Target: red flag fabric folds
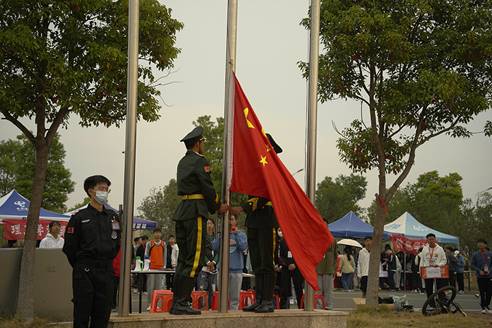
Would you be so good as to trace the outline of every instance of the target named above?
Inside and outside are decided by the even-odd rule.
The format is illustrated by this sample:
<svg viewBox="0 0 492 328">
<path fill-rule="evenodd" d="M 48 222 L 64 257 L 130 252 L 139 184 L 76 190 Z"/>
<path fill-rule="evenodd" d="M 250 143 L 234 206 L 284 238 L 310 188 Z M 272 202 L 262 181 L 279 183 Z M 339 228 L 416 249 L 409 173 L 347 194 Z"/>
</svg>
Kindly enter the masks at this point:
<svg viewBox="0 0 492 328">
<path fill-rule="evenodd" d="M 316 267 L 323 257 L 325 252 L 334 240 L 326 224 L 307 196 L 281 161 L 273 149 L 260 123 L 244 93 L 236 77 L 234 75 L 235 91 L 233 141 L 233 165 L 231 186 L 230 191 L 264 197 L 272 201 L 274 211 L 287 243 L 296 263 L 307 282 L 316 290 L 318 289 Z"/>
</svg>

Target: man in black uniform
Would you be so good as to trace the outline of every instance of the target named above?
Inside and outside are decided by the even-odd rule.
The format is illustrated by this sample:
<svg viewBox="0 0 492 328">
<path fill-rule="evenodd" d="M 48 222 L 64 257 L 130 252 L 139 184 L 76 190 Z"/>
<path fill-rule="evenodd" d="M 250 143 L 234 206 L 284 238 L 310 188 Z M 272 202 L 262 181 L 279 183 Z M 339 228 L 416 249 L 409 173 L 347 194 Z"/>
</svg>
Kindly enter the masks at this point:
<svg viewBox="0 0 492 328">
<path fill-rule="evenodd" d="M 276 229 L 278 225 L 274 212 L 271 201 L 263 197 L 249 196 L 248 201 L 239 207 L 234 207 L 230 209 L 231 214 L 236 215 L 244 211 L 247 215 L 246 220 L 247 233 L 251 264 L 255 275 L 256 302 L 253 304 L 244 308 L 243 311 L 252 312 L 265 313 L 274 311 L 273 296 L 275 275 L 274 274 L 274 259 L 278 245 L 277 240 Z M 282 149 L 273 139 L 270 134 L 266 134 L 274 150 L 278 154 L 282 152 Z"/>
<path fill-rule="evenodd" d="M 106 328 L 110 317 L 113 292 L 113 274 L 112 261 L 118 252 L 120 245 L 120 229 L 118 217 L 116 213 L 105 208 L 109 190 L 110 182 L 105 176 L 95 175 L 87 178 L 84 183 L 84 189 L 90 198 L 90 202 L 86 208 L 81 210 L 71 217 L 65 232 L 65 241 L 63 249 L 73 269 L 73 278 L 74 328 L 88 328 L 90 323 L 91 328 Z"/>
<path fill-rule="evenodd" d="M 194 286 L 194 282 L 205 262 L 206 236 L 206 230 L 205 226 L 207 217 L 217 211 L 221 214 L 226 212 L 229 207 L 225 204 L 220 204 L 219 198 L 214 188 L 210 175 L 211 170 L 208 160 L 203 156 L 204 148 L 203 127 L 197 127 L 182 139 L 187 149 L 185 156 L 180 161 L 177 168 L 177 191 L 182 200 L 175 213 L 176 229 L 176 239 L 179 249 L 178 262 L 174 278 L 173 291 L 173 304 L 170 314 L 200 314 L 200 312 L 191 308 L 191 293 Z"/>
</svg>

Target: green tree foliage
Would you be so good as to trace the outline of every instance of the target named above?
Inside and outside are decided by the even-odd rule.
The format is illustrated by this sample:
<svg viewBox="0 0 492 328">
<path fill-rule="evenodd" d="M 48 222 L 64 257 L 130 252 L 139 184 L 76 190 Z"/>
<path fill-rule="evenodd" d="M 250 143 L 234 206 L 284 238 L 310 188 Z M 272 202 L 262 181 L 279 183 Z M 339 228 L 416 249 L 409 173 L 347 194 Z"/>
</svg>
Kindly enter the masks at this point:
<svg viewBox="0 0 492 328">
<path fill-rule="evenodd" d="M 203 127 L 204 131 L 204 137 L 206 138 L 205 149 L 205 157 L 209 160 L 211 167 L 211 175 L 214 186 L 219 194 L 221 193 L 223 166 L 223 151 L 224 143 L 223 139 L 224 131 L 224 117 L 217 117 L 214 122 L 209 115 L 198 117 L 196 121 L 193 122 L 193 125 Z"/>
<path fill-rule="evenodd" d="M 475 214 L 476 222 L 473 223 L 476 227 L 477 233 L 475 234 L 476 238 L 481 238 L 485 239 L 489 241 L 489 246 L 492 242 L 492 223 L 492 193 L 488 192 L 483 192 L 479 194 L 476 204 L 475 210 Z"/>
<path fill-rule="evenodd" d="M 166 186 L 158 188 L 153 188 L 148 196 L 144 198 L 138 208 L 139 214 L 146 218 L 157 221 L 162 231 L 165 238 L 171 234 L 174 234 L 175 228 L 174 221 L 173 221 L 175 212 L 180 200 L 179 196 L 177 194 L 177 184 L 175 179 L 171 179 Z"/>
<path fill-rule="evenodd" d="M 333 180 L 331 177 L 326 177 L 317 185 L 315 204 L 323 218 L 330 223 L 340 218 L 348 212 L 351 211 L 358 213 L 363 209 L 356 203 L 365 197 L 367 182 L 365 177 L 352 174 L 348 176 L 340 175 Z"/>
<path fill-rule="evenodd" d="M 84 200 L 82 202 L 78 203 L 77 203 L 68 209 L 67 212 L 69 212 L 80 208 L 90 203 L 90 198 L 88 197 L 84 197 Z"/>
<path fill-rule="evenodd" d="M 389 212 L 386 223 L 395 219 L 405 212 L 411 213 L 422 223 L 439 231 L 457 236 L 460 240 L 460 247 L 473 249 L 478 238 L 490 238 L 492 231 L 490 224 L 492 217 L 492 195 L 487 192 L 480 193 L 475 205 L 470 199 L 464 199 L 461 185 L 462 177 L 457 173 L 451 173 L 445 176 L 439 176 L 438 171 L 430 171 L 419 176 L 415 183 L 410 183 L 396 192 L 394 197 L 388 207 Z M 374 220 L 376 206 L 374 201 L 368 211 L 370 220 Z"/>
<path fill-rule="evenodd" d="M 27 225 L 21 267 L 17 313 L 19 317 L 29 319 L 33 317 L 32 281 L 36 233 L 47 173 L 48 156 L 55 136 L 59 128 L 68 124 L 67 119 L 71 116 L 79 117 L 81 126 L 118 125 L 126 118 L 126 86 L 127 68 L 128 2 L 124 0 L 111 1 L 105 0 L 69 1 L 42 0 L 38 1 L 0 1 L 0 101 L 0 111 L 4 118 L 20 129 L 36 150 L 32 196 Z M 154 121 L 159 118 L 158 89 L 164 76 L 156 77 L 153 72 L 169 69 L 180 51 L 175 47 L 176 33 L 183 25 L 171 17 L 171 11 L 156 0 L 140 1 L 138 117 L 147 121 Z M 24 125 L 22 119 L 34 120 L 35 132 Z"/>
<path fill-rule="evenodd" d="M 467 137 L 471 135 L 466 126 L 477 114 L 489 109 L 492 97 L 492 72 L 489 67 L 492 56 L 490 22 L 492 18 L 492 3 L 488 1 L 436 0 L 369 1 L 323 0 L 321 6 L 321 24 L 320 29 L 323 52 L 320 56 L 319 81 L 319 96 L 322 103 L 337 98 L 357 100 L 363 104 L 364 114 L 341 132 L 343 136 L 337 143 L 342 161 L 346 163 L 356 172 L 365 172 L 371 169 L 377 169 L 379 181 L 375 222 L 374 244 L 379 245 L 382 239 L 386 208 L 391 201 L 396 191 L 408 175 L 415 161 L 416 149 L 433 138 L 445 134 L 454 137 Z M 368 290 L 368 305 L 377 305 L 379 259 L 373 256 L 370 264 Z M 388 173 L 396 175 L 396 179 L 390 185 L 388 181 Z M 308 76 L 307 63 L 301 63 L 304 75 Z M 309 18 L 303 24 L 309 27 Z"/>
<path fill-rule="evenodd" d="M 19 135 L 16 140 L 9 140 L 0 142 L 0 194 L 4 195 L 11 190 L 14 189 L 27 198 L 31 200 L 32 184 L 34 172 L 35 159 L 34 161 L 35 152 L 31 144 L 24 135 Z M 66 211 L 65 203 L 68 198 L 68 194 L 74 190 L 74 183 L 71 179 L 71 172 L 64 166 L 65 150 L 57 135 L 53 142 L 51 151 L 48 160 L 47 178 L 45 190 L 43 194 L 43 199 L 42 206 L 47 209 L 62 213 Z"/>
</svg>

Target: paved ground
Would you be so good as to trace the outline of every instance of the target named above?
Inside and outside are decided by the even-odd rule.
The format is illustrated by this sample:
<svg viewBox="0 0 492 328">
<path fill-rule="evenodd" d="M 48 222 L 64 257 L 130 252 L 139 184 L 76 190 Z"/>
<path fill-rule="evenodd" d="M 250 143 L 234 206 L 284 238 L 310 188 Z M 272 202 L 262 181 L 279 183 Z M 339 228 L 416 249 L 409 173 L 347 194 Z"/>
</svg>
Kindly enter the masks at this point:
<svg viewBox="0 0 492 328">
<path fill-rule="evenodd" d="M 334 305 L 335 310 L 351 310 L 355 309 L 355 305 L 352 299 L 356 297 L 361 297 L 361 293 L 358 291 L 350 292 L 336 291 L 334 296 L 335 300 Z M 416 308 L 420 309 L 425 301 L 426 299 L 426 295 L 412 292 L 393 292 L 383 291 L 379 293 L 381 297 L 388 296 L 401 296 L 406 295 L 408 302 Z M 480 311 L 479 300 L 471 293 L 467 293 L 456 296 L 456 302 L 460 304 L 464 310 L 469 312 L 476 311 Z"/>
<path fill-rule="evenodd" d="M 361 298 L 361 292 L 359 291 L 348 292 L 340 291 L 334 291 L 334 310 L 355 310 L 355 305 L 353 298 Z M 421 308 L 426 299 L 426 295 L 412 292 L 396 292 L 382 291 L 380 294 L 381 297 L 388 296 L 400 296 L 407 295 L 408 302 L 416 308 L 419 309 Z M 474 293 L 470 293 L 466 293 L 461 295 L 457 295 L 456 300 L 462 307 L 465 311 L 470 312 L 480 311 L 479 300 L 474 295 Z M 132 293 L 132 308 L 133 312 L 138 312 L 138 293 Z M 142 308 L 143 312 L 146 312 L 147 302 L 147 295 L 143 295 L 142 300 Z M 296 308 L 295 303 L 291 308 Z"/>
</svg>

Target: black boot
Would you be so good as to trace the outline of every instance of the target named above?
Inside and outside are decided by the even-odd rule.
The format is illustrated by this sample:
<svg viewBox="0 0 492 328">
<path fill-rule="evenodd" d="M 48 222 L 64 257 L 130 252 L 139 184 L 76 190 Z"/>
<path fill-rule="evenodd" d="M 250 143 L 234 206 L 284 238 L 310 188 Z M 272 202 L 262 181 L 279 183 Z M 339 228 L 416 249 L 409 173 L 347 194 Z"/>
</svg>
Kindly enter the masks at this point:
<svg viewBox="0 0 492 328">
<path fill-rule="evenodd" d="M 255 303 L 250 305 L 243 308 L 243 311 L 248 312 L 253 312 L 259 307 L 261 303 L 261 298 L 260 300 L 257 296 L 255 302 Z"/>
<path fill-rule="evenodd" d="M 274 312 L 274 306 L 273 301 L 269 300 L 271 301 L 262 301 L 260 305 L 254 310 L 254 312 L 259 313 L 269 313 Z"/>
<path fill-rule="evenodd" d="M 274 275 L 269 273 L 265 274 L 262 274 L 261 285 L 261 292 L 262 300 L 259 306 L 255 310 L 256 313 L 265 313 L 274 312 L 273 294 L 274 292 Z"/>
<path fill-rule="evenodd" d="M 260 306 L 262 300 L 263 276 L 260 274 L 255 274 L 255 292 L 256 296 L 255 299 L 255 303 L 246 307 L 243 308 L 243 311 L 248 312 L 254 312 L 256 308 Z"/>
<path fill-rule="evenodd" d="M 191 302 L 189 302 L 190 295 L 193 288 L 194 280 L 193 278 L 181 277 L 175 276 L 173 288 L 173 305 L 170 311 L 170 314 L 179 315 L 197 315 L 201 314 L 201 311 L 193 309 L 191 306 Z"/>
</svg>

